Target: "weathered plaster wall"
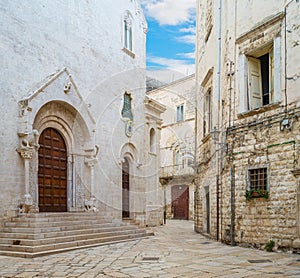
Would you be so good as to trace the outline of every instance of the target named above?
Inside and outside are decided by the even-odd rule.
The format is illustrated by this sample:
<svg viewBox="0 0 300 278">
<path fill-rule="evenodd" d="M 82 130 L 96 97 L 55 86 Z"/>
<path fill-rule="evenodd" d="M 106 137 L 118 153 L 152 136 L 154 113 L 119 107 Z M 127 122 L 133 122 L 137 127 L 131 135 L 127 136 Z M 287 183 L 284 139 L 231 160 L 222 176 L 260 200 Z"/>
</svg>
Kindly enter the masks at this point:
<svg viewBox="0 0 300 278">
<path fill-rule="evenodd" d="M 147 191 L 147 172 L 155 173 L 157 165 L 156 158 L 149 162 L 146 154 L 149 150 L 144 147 L 149 135 L 145 131 L 145 112 L 144 108 L 145 88 L 145 48 L 147 27 L 139 1 L 93 1 L 88 3 L 57 1 L 38 1 L 34 3 L 13 1 L 8 3 L 0 1 L 0 53 L 3 66 L 1 84 L 0 117 L 6 120 L 1 123 L 0 135 L 3 157 L 0 162 L 0 182 L 6 193 L 0 196 L 0 215 L 9 210 L 15 210 L 24 192 L 24 170 L 23 161 L 16 151 L 19 145 L 18 132 L 26 127 L 22 132 L 31 131 L 37 113 L 43 104 L 43 100 L 70 103 L 79 114 L 84 110 L 83 121 L 87 126 L 82 135 L 80 121 L 78 126 L 70 126 L 70 130 L 77 142 L 71 149 L 77 163 L 74 183 L 80 184 L 82 191 L 77 194 L 81 201 L 76 202 L 80 209 L 84 209 L 83 200 L 89 197 L 91 180 L 90 169 L 85 162 L 85 155 L 90 155 L 91 149 L 95 144 L 99 145 L 98 162 L 95 166 L 95 193 L 99 205 L 110 217 L 121 218 L 121 164 L 124 154 L 122 150 L 127 143 L 133 146 L 129 151 L 133 158 L 131 162 L 132 178 L 131 210 L 145 215 L 145 204 L 137 196 Z M 28 122 L 26 116 L 19 118 L 19 101 L 47 82 L 49 76 L 66 67 L 72 77 L 63 73 L 60 77 L 43 88 L 39 93 L 29 100 L 31 107 L 25 112 L 29 114 Z M 132 95 L 133 130 L 131 138 L 125 135 L 126 119 L 122 118 L 123 96 L 126 90 Z M 132 15 L 133 41 L 133 48 L 132 52 L 123 49 L 124 42 L 123 29 L 124 16 L 127 11 Z M 63 123 L 69 112 L 67 105 L 62 104 L 62 108 L 55 106 L 47 112 Z M 157 192 L 150 197 L 150 202 L 158 206 Z M 64 93 L 64 86 L 72 79 L 71 90 Z M 158 175 L 149 183 L 158 185 Z M 74 115 L 73 121 L 80 119 L 82 115 Z M 36 185 L 36 177 L 32 177 L 32 186 Z M 12 168 L 16 170 L 14 175 L 10 174 Z M 56 125 L 54 119 L 50 125 Z M 30 169 L 37 169 L 35 164 Z M 85 138 L 87 130 L 89 135 Z M 94 120 L 88 120 L 90 116 Z M 66 113 L 61 112 L 64 108 Z M 18 123 L 21 118 L 22 124 Z M 34 160 L 36 165 L 36 154 Z"/>
</svg>

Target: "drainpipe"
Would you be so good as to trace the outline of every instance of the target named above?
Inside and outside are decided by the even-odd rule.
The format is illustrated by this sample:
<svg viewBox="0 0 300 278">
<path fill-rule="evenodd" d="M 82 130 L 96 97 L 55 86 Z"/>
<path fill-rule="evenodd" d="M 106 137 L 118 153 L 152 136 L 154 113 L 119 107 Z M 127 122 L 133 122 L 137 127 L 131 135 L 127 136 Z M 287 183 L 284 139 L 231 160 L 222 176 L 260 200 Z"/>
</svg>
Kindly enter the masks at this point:
<svg viewBox="0 0 300 278">
<path fill-rule="evenodd" d="M 222 27 L 221 23 L 222 17 L 222 0 L 219 0 L 218 5 L 218 12 L 219 10 L 218 17 L 218 68 L 217 73 L 218 75 L 217 92 L 218 109 L 217 114 L 217 126 L 220 131 L 220 110 L 221 104 L 220 106 L 221 96 L 221 87 L 220 89 L 221 83 L 221 35 Z M 220 165 L 220 153 L 218 153 L 217 156 L 217 163 L 216 192 L 216 200 L 217 220 L 217 233 L 216 237 L 218 241 L 219 239 L 219 222 L 220 214 L 219 209 L 220 211 L 219 198 L 220 197 L 219 190 L 221 181 L 220 170 L 221 172 Z M 222 151 L 222 147 L 220 151 L 221 153 Z"/>
<path fill-rule="evenodd" d="M 230 171 L 230 222 L 231 220 L 230 229 L 230 238 L 231 246 L 235 246 L 234 228 L 235 213 L 234 208 L 235 210 L 234 203 L 234 188 L 233 171 L 233 166 L 231 166 Z"/>
<path fill-rule="evenodd" d="M 196 182 L 196 177 L 198 169 L 197 147 L 198 147 L 197 139 L 198 131 L 198 102 L 197 98 L 199 91 L 200 93 L 200 88 L 198 80 L 198 73 L 200 61 L 200 58 L 199 51 L 196 51 L 196 55 L 195 60 L 196 60 L 195 89 L 195 93 L 194 97 L 195 101 L 194 103 L 195 107 L 195 114 L 194 119 L 195 117 L 194 136 L 194 230 L 198 230 L 199 225 L 199 221 L 198 204 L 199 200 L 198 196 L 199 192 L 199 182 Z M 198 36 L 198 32 L 200 29 L 199 22 L 197 19 L 196 24 L 196 49 L 198 50 L 200 49 L 199 44 Z M 200 6 L 200 1 L 198 1 L 197 8 L 197 14 L 199 14 Z"/>
<path fill-rule="evenodd" d="M 218 112 L 220 111 L 220 102 L 221 90 L 220 86 L 221 82 L 221 32 L 222 27 L 221 23 L 222 17 L 222 0 L 219 0 L 218 9 L 219 13 L 218 14 L 218 70 L 217 75 L 218 73 L 218 86 L 217 90 L 218 98 Z M 220 117 L 219 112 L 218 114 L 218 126 L 219 128 L 220 121 Z"/>
</svg>

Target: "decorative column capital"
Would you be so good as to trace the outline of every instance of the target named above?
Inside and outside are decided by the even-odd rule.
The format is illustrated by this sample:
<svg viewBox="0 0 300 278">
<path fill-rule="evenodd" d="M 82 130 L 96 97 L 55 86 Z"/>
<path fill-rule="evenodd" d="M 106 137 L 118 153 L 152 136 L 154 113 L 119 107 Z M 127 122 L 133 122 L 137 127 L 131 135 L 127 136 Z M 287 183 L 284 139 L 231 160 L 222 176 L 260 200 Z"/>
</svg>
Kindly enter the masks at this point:
<svg viewBox="0 0 300 278">
<path fill-rule="evenodd" d="M 20 148 L 19 150 L 18 148 L 18 153 L 20 154 L 23 159 L 27 159 L 30 160 L 32 158 L 33 154 L 33 148 Z"/>
<path fill-rule="evenodd" d="M 23 159 L 31 159 L 33 155 L 34 150 L 38 150 L 39 148 L 38 140 L 39 132 L 35 129 L 30 132 L 19 132 L 18 134 L 20 141 L 19 147 L 17 150 Z"/>
<path fill-rule="evenodd" d="M 85 157 L 85 165 L 86 163 L 89 167 L 93 167 L 98 163 L 98 159 L 97 158 Z"/>
</svg>

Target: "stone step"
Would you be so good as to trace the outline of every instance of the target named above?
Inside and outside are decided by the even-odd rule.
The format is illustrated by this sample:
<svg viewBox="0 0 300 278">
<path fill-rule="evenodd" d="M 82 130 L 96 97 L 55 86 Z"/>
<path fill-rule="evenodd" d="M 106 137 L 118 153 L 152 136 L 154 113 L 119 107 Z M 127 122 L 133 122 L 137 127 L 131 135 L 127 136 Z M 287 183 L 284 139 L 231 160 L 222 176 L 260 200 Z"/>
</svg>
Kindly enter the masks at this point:
<svg viewBox="0 0 300 278">
<path fill-rule="evenodd" d="M 98 212 L 47 212 L 31 213 L 31 212 L 29 213 L 20 214 L 16 217 L 21 218 L 38 218 L 57 217 L 66 217 L 81 216 L 79 217 L 88 216 L 103 216 L 103 214 Z"/>
<path fill-rule="evenodd" d="M 62 226 L 81 225 L 89 225 L 100 224 L 104 222 L 103 220 L 93 219 L 87 219 L 89 220 L 84 219 L 80 220 L 66 221 L 62 218 L 63 219 L 57 220 L 54 222 L 50 221 L 29 222 L 31 221 L 17 222 L 5 222 L 4 224 L 4 228 L 7 227 L 12 227 L 23 228 L 21 227 L 30 228 L 36 228 L 55 227 Z"/>
<path fill-rule="evenodd" d="M 99 229 L 94 227 L 90 229 L 81 229 L 66 231 L 55 232 L 41 233 L 31 233 L 33 234 L 25 233 L 0 233 L 0 238 L 5 239 L 21 240 L 25 239 L 34 240 L 47 239 L 51 238 L 69 236 L 73 236 L 85 234 L 102 233 L 117 231 L 137 230 L 139 228 L 135 226 L 131 226 L 127 225 L 123 226 L 102 225 Z"/>
<path fill-rule="evenodd" d="M 80 225 L 73 225 L 75 224 L 68 225 L 64 225 L 48 227 L 41 227 L 37 228 L 31 227 L 4 227 L 1 232 L 7 233 L 11 233 L 9 232 L 16 233 L 27 233 L 31 234 L 42 233 L 48 233 L 53 232 L 68 231 L 82 229 L 101 228 L 101 227 L 110 226 L 119 226 L 117 225 L 123 226 L 123 225 L 127 226 L 128 224 L 107 223 L 99 223 L 87 225 L 82 225 L 80 222 Z"/>
<path fill-rule="evenodd" d="M 106 242 L 94 244 L 85 245 L 81 245 L 69 248 L 65 248 L 50 250 L 41 252 L 37 252 L 31 253 L 19 251 L 11 251 L 6 250 L 6 251 L 0 249 L 0 255 L 5 256 L 21 257 L 26 258 L 32 258 L 60 253 L 69 251 L 82 249 L 85 248 L 89 248 L 110 244 L 115 244 L 129 241 L 138 239 L 139 238 L 143 238 L 154 235 L 151 233 L 147 233 L 149 234 L 145 235 L 135 238 L 128 238 L 121 240 L 113 240 Z"/>
<path fill-rule="evenodd" d="M 39 253 L 61 249 L 67 249 L 71 250 L 81 246 L 82 247 L 92 245 L 96 246 L 96 245 L 110 242 L 130 239 L 134 239 L 144 237 L 151 235 L 151 233 L 141 232 L 139 233 L 133 233 L 117 235 L 103 237 L 88 239 L 79 240 L 75 240 L 64 242 L 48 244 L 35 246 L 14 245 L 4 244 L 0 244 L 0 254 L 2 250 L 3 251 L 21 252 L 32 253 Z"/>
<path fill-rule="evenodd" d="M 5 238 L 0 236 L 0 244 L 16 245 L 21 246 L 32 246 L 47 245 L 60 243 L 85 240 L 101 238 L 110 237 L 121 235 L 128 235 L 138 233 L 147 233 L 146 229 L 137 229 L 134 227 L 130 227 L 125 230 L 123 229 L 116 229 L 109 231 L 104 231 L 88 233 L 85 231 L 78 231 L 79 233 L 72 235 L 65 235 L 58 237 L 51 237 L 40 239 L 35 239 Z"/>
<path fill-rule="evenodd" d="M 69 221 L 78 220 L 76 221 L 83 220 L 89 220 L 96 219 L 106 221 L 108 221 L 108 218 L 102 215 L 94 213 L 81 213 L 83 214 L 77 213 L 69 213 L 65 214 L 65 213 L 62 215 L 54 213 L 50 214 L 49 213 L 46 213 L 42 214 L 35 214 L 21 215 L 17 217 L 12 217 L 10 222 L 33 222 L 31 223 L 38 222 L 50 222 L 65 221 Z"/>
<path fill-rule="evenodd" d="M 149 232 L 144 228 L 140 228 L 131 221 L 111 220 L 109 221 L 104 217 L 96 213 L 43 213 L 41 214 L 34 214 L 22 215 L 5 222 L 5 224 L 0 233 L 0 255 L 6 255 L 26 257 L 33 257 L 60 252 L 91 246 L 95 246 L 140 238 L 154 234 Z"/>
</svg>

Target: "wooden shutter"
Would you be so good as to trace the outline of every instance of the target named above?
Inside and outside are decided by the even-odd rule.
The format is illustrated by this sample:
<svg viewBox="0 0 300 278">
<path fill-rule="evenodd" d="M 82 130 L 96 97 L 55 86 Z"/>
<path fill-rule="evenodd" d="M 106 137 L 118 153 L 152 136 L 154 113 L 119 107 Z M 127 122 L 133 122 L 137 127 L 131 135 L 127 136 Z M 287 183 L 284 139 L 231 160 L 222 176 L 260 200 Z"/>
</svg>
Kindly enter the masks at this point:
<svg viewBox="0 0 300 278">
<path fill-rule="evenodd" d="M 254 109 L 262 106 L 262 93 L 261 72 L 261 68 L 260 61 L 261 60 L 250 57 L 248 57 L 248 88 L 250 104 L 250 109 Z"/>
<path fill-rule="evenodd" d="M 270 103 L 273 103 L 274 101 L 274 55 L 273 51 L 274 53 L 273 47 L 269 53 L 269 68 L 270 66 L 269 73 L 270 73 L 269 80 L 270 96 Z"/>
</svg>

